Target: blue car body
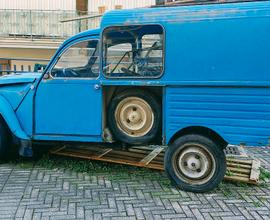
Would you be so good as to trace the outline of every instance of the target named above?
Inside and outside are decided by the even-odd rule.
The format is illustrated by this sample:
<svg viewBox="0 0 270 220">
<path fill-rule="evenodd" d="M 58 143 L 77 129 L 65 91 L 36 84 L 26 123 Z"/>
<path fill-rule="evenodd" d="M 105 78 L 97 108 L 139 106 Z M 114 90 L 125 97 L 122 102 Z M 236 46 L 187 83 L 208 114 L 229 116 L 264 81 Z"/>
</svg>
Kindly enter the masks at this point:
<svg viewBox="0 0 270 220">
<path fill-rule="evenodd" d="M 0 113 L 15 136 L 22 140 L 35 141 L 68 141 L 91 142 L 105 142 L 103 135 L 103 130 L 105 126 L 104 89 L 113 86 L 122 87 L 157 87 L 161 89 L 162 105 L 162 130 L 163 144 L 168 144 L 179 134 L 195 130 L 213 133 L 229 144 L 268 145 L 270 131 L 270 1 L 256 2 L 174 7 L 162 7 L 113 11 L 106 13 L 102 20 L 100 29 L 86 31 L 78 34 L 65 41 L 57 51 L 42 74 L 34 73 L 27 73 L 4 76 L 0 78 Z M 46 75 L 51 69 L 64 51 L 76 42 L 80 42 L 90 39 L 103 39 L 104 31 L 113 26 L 118 27 L 131 25 L 160 25 L 164 31 L 164 67 L 161 75 L 157 77 L 138 78 L 134 77 L 120 78 L 114 78 L 108 77 L 104 74 L 103 43 L 100 43 L 100 74 L 94 79 L 59 78 L 47 79 Z"/>
</svg>

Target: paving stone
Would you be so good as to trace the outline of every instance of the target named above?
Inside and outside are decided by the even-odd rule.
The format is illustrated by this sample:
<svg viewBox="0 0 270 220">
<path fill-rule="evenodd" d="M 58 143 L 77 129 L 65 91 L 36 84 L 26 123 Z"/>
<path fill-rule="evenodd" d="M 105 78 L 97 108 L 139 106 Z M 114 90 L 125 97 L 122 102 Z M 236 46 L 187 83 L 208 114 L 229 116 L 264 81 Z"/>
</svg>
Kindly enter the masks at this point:
<svg viewBox="0 0 270 220">
<path fill-rule="evenodd" d="M 87 174 L 88 173 L 78 173 L 64 169 L 48 169 L 35 166 L 28 168 L 18 168 L 11 164 L 0 164 L 0 219 L 34 219 L 38 220 L 61 219 L 111 219 L 148 219 L 212 219 L 222 220 L 249 219 L 270 219 L 270 185 L 260 186 L 241 187 L 230 183 L 223 183 L 220 188 L 204 194 L 196 194 L 182 191 L 177 188 L 163 183 L 167 181 L 166 177 L 162 172 L 141 169 L 145 174 L 120 171 L 123 173 L 108 173 L 104 172 Z M 251 156 L 259 159 L 263 164 L 263 166 L 270 169 L 270 148 L 248 148 L 248 151 Z M 230 189 L 231 195 L 225 195 L 224 191 Z"/>
</svg>

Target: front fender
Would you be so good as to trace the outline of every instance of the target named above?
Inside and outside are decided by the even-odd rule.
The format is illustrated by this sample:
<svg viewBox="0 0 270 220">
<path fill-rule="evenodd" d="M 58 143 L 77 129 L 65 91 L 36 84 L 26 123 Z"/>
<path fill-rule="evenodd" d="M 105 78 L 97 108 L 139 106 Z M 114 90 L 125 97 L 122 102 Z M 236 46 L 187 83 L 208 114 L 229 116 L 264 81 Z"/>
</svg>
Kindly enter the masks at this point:
<svg viewBox="0 0 270 220">
<path fill-rule="evenodd" d="M 28 140 L 30 140 L 30 137 L 25 133 L 21 127 L 16 115 L 14 111 L 8 101 L 1 95 L 0 96 L 0 114 L 3 118 L 7 124 L 12 133 L 17 137 L 21 139 Z"/>
</svg>

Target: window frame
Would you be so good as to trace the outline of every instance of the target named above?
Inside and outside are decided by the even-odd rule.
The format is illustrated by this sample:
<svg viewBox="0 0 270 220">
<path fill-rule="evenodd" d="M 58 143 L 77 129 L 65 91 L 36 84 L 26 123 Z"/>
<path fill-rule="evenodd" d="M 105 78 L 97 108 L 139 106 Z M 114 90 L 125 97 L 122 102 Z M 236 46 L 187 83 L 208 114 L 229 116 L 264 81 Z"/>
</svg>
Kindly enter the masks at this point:
<svg viewBox="0 0 270 220">
<path fill-rule="evenodd" d="M 101 62 L 101 72 L 103 76 L 107 79 L 157 79 L 161 78 L 164 74 L 165 70 L 165 56 L 166 46 L 165 48 L 166 42 L 166 38 L 165 36 L 166 34 L 164 26 L 161 24 L 154 23 L 151 23 L 147 24 L 138 24 L 118 25 L 114 25 L 106 27 L 102 30 L 101 39 L 100 38 L 101 46 L 100 44 L 101 52 L 100 60 Z M 104 42 L 103 37 L 104 39 L 104 33 L 107 29 L 111 28 L 135 26 L 154 26 L 154 25 L 162 28 L 163 34 L 162 41 L 163 39 L 162 64 L 162 70 L 160 74 L 156 76 L 114 76 L 116 77 L 107 75 L 104 71 L 105 52 L 104 46 Z"/>
<path fill-rule="evenodd" d="M 96 80 L 100 77 L 101 73 L 100 68 L 100 49 L 100 39 L 97 37 L 93 38 L 88 39 L 84 38 L 83 40 L 79 39 L 69 43 L 57 56 L 54 61 L 51 65 L 47 72 L 49 73 L 50 79 L 65 79 L 75 80 L 73 79 L 80 80 L 87 80 L 91 79 L 92 80 Z M 63 54 L 69 49 L 76 44 L 77 44 L 88 41 L 91 41 L 94 40 L 98 41 L 97 47 L 99 51 L 98 53 L 99 65 L 99 69 L 97 77 L 56 77 L 52 76 L 51 72 Z"/>
</svg>

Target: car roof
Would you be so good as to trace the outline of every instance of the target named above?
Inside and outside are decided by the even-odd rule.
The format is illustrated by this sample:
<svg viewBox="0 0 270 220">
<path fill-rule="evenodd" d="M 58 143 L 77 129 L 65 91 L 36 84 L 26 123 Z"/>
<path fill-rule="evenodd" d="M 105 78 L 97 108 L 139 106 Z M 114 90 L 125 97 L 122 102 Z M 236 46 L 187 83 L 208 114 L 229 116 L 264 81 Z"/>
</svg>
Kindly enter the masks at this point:
<svg viewBox="0 0 270 220">
<path fill-rule="evenodd" d="M 270 1 L 256 1 L 251 2 L 229 3 L 214 4 L 198 5 L 163 7 L 158 7 L 142 8 L 122 10 L 115 10 L 105 13 L 102 19 L 101 26 L 102 30 L 108 26 L 143 24 L 163 24 L 178 22 L 192 21 L 208 19 L 223 19 L 243 16 L 247 17 L 259 10 L 264 11 L 264 13 L 269 13 L 270 7 Z"/>
</svg>

